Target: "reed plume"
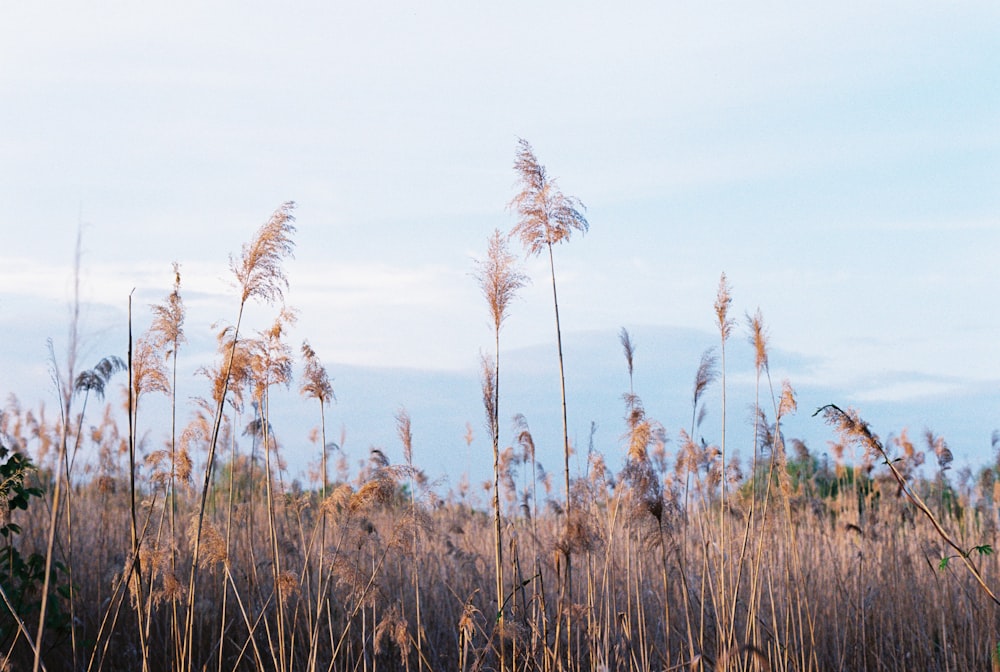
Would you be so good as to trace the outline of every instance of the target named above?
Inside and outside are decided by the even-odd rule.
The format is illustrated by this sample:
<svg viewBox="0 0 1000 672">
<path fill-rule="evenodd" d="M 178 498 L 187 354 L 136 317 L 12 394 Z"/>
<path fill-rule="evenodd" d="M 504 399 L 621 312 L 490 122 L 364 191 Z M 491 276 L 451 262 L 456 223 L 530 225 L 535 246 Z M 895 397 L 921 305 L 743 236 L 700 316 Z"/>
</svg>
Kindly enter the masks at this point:
<svg viewBox="0 0 1000 672">
<path fill-rule="evenodd" d="M 936 457 L 939 469 L 942 473 L 951 468 L 950 466 L 954 459 L 953 454 L 943 436 L 935 436 L 932 431 L 928 430 L 925 433 L 925 440 L 929 449 Z"/>
<path fill-rule="evenodd" d="M 505 239 L 499 230 L 495 230 L 488 242 L 488 249 L 486 259 L 476 261 L 477 269 L 475 274 L 487 303 L 495 332 L 498 332 L 506 319 L 509 305 L 520 289 L 524 287 L 529 279 L 516 267 L 516 258 L 508 250 Z"/>
<path fill-rule="evenodd" d="M 697 417 L 700 400 L 710 385 L 717 380 L 719 375 L 718 367 L 718 358 L 715 354 L 713 346 L 704 351 L 701 357 L 694 381 L 692 399 L 692 422 L 689 436 L 694 437 L 698 421 Z"/>
<path fill-rule="evenodd" d="M 383 642 L 387 640 L 392 642 L 398 649 L 401 661 L 407 670 L 409 669 L 409 656 L 411 648 L 411 639 L 408 631 L 409 625 L 402 613 L 402 609 L 398 600 L 384 614 L 381 620 L 376 627 L 373 636 L 374 653 L 378 656 L 383 650 Z"/>
<path fill-rule="evenodd" d="M 759 307 L 752 316 L 748 313 L 746 316 L 747 325 L 749 333 L 748 339 L 754 349 L 755 359 L 755 368 L 758 374 L 768 368 L 768 354 L 767 349 L 769 337 L 763 323 L 763 317 Z"/>
<path fill-rule="evenodd" d="M 132 362 L 133 412 L 137 411 L 139 400 L 143 395 L 156 392 L 169 394 L 171 390 L 171 383 L 166 369 L 162 362 L 161 356 L 156 339 L 150 335 L 146 334 L 138 338 L 135 343 Z"/>
<path fill-rule="evenodd" d="M 295 202 L 288 201 L 279 207 L 265 224 L 261 226 L 252 240 L 243 245 L 239 260 L 230 256 L 230 266 L 241 292 L 241 304 L 254 297 L 269 304 L 282 300 L 284 291 L 289 286 L 282 263 L 285 258 L 291 256 L 294 249 L 294 243 L 291 236 L 295 231 L 293 212 Z"/>
<path fill-rule="evenodd" d="M 634 369 L 634 359 L 635 347 L 629 333 L 623 326 L 619 332 L 619 340 L 622 346 L 626 362 L 627 370 L 629 378 L 629 393 L 634 393 L 633 379 Z"/>
<path fill-rule="evenodd" d="M 179 291 L 181 282 L 180 264 L 173 262 L 174 281 L 173 288 L 164 303 L 151 305 L 153 320 L 149 329 L 149 333 L 157 349 L 161 351 L 167 359 L 176 358 L 177 349 L 179 345 L 186 342 L 186 338 L 183 328 L 186 313 L 186 309 Z"/>
<path fill-rule="evenodd" d="M 319 400 L 323 406 L 337 400 L 328 374 L 316 353 L 307 341 L 303 341 L 301 349 L 304 364 L 304 368 L 300 392 L 304 397 Z"/>
<path fill-rule="evenodd" d="M 586 208 L 577 198 L 565 195 L 559 190 L 555 179 L 549 176 L 545 167 L 539 163 L 529 142 L 523 138 L 518 140 L 518 150 L 514 165 L 520 184 L 520 190 L 508 206 L 518 214 L 518 221 L 511 231 L 511 236 L 518 236 L 529 254 L 536 255 L 555 244 L 568 240 L 574 231 L 586 232 L 590 225 L 582 212 Z"/>
<path fill-rule="evenodd" d="M 262 412 L 267 413 L 267 390 L 274 385 L 290 386 L 293 374 L 293 360 L 291 347 L 284 340 L 290 327 L 297 321 L 296 313 L 291 309 L 283 308 L 269 329 L 259 332 L 257 337 L 248 342 L 250 361 L 250 380 L 253 397 L 261 406 Z"/>
<path fill-rule="evenodd" d="M 100 400 L 104 399 L 106 386 L 114 374 L 125 371 L 127 367 L 123 359 L 116 356 L 109 356 L 101 359 L 93 368 L 79 373 L 74 384 L 74 391 L 78 394 L 82 393 L 86 396 L 92 393 Z M 83 412 L 81 410 L 81 422 Z M 86 404 L 85 398 L 84 409 Z"/>
</svg>

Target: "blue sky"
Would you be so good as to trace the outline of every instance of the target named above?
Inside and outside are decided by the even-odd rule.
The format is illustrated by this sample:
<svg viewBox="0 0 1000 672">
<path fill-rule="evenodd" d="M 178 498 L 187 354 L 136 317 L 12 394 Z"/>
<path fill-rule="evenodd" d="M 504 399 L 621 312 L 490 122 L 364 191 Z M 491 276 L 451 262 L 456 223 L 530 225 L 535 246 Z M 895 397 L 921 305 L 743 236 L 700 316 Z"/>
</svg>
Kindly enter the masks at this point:
<svg viewBox="0 0 1000 672">
<path fill-rule="evenodd" d="M 567 343 L 608 343 L 571 363 L 571 394 L 583 410 L 572 421 L 579 436 L 598 412 L 609 449 L 617 440 L 621 408 L 595 410 L 594 389 L 624 389 L 623 376 L 574 384 L 572 371 L 614 371 L 621 354 L 614 334 L 624 325 L 634 333 L 650 379 L 646 396 L 666 394 L 659 377 L 676 368 L 686 391 L 698 359 L 668 334 L 704 333 L 704 348 L 712 344 L 712 303 L 721 271 L 731 279 L 736 314 L 761 308 L 772 337 L 774 377 L 874 416 L 883 433 L 928 426 L 950 437 L 956 454 L 984 463 L 998 418 L 1000 189 L 1000 10 L 992 3 L 640 3 L 385 3 L 175 3 L 162 7 L 112 3 L 21 3 L 4 9 L 0 29 L 0 312 L 0 394 L 17 393 L 26 401 L 46 395 L 45 338 L 64 346 L 75 230 L 83 222 L 85 363 L 121 346 L 127 297 L 134 286 L 137 307 L 156 301 L 169 292 L 172 261 L 180 261 L 189 308 L 190 370 L 209 361 L 211 323 L 236 317 L 226 261 L 281 202 L 297 200 L 298 233 L 287 301 L 301 312 L 293 343 L 307 337 L 330 368 L 341 402 L 335 409 L 357 452 L 392 441 L 392 409 L 407 405 L 430 445 L 443 446 L 465 432 L 460 415 L 479 428 L 477 354 L 491 342 L 487 311 L 470 274 L 493 228 L 509 229 L 516 138 L 527 138 L 562 188 L 587 204 L 591 231 L 555 251 Z M 502 338 L 512 368 L 552 340 L 552 318 L 546 265 L 532 258 L 523 268 L 534 280 L 514 305 Z M 343 371 L 422 372 L 427 384 L 398 387 L 378 376 L 338 376 Z M 649 410 L 673 430 L 687 424 L 664 400 Z M 534 369 L 509 384 L 559 392 Z M 273 308 L 253 313 L 251 329 L 269 324 Z M 182 395 L 203 394 L 199 381 L 187 379 Z M 526 411 L 512 395 L 509 414 Z"/>
</svg>

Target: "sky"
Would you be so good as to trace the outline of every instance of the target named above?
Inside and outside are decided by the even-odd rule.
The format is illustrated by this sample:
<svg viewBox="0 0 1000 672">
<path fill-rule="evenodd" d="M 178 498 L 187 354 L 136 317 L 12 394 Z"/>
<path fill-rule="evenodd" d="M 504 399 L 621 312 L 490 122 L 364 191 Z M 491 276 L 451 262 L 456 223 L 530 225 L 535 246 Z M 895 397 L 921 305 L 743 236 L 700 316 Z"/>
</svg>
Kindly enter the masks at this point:
<svg viewBox="0 0 1000 672">
<path fill-rule="evenodd" d="M 396 452 L 393 415 L 404 406 L 414 419 L 416 458 L 455 479 L 455 455 L 480 468 L 486 445 L 478 389 L 479 355 L 493 344 L 489 316 L 472 271 L 494 229 L 510 230 L 517 140 L 527 139 L 562 191 L 583 201 L 591 229 L 555 250 L 574 442 L 585 446 L 593 420 L 601 449 L 613 454 L 621 444 L 625 371 L 616 332 L 626 326 L 637 343 L 637 391 L 671 433 L 689 424 L 690 389 L 700 352 L 718 342 L 712 307 L 721 272 L 727 273 L 741 327 L 730 348 L 730 383 L 743 393 L 734 426 L 752 395 L 753 366 L 741 316 L 760 307 L 770 335 L 772 378 L 788 378 L 801 394 L 797 426 L 818 452 L 833 437 L 810 412 L 824 402 L 857 407 L 880 434 L 928 428 L 947 436 L 959 460 L 991 461 L 990 433 L 1000 426 L 997 289 L 1000 285 L 1000 10 L 995 3 L 716 3 L 643 2 L 377 3 L 43 3 L 16 3 L 3 9 L 0 36 L 0 395 L 53 404 L 45 343 L 65 349 L 77 229 L 82 231 L 83 363 L 126 349 L 128 293 L 133 293 L 137 330 L 172 287 L 171 262 L 179 262 L 188 315 L 181 398 L 206 394 L 194 370 L 213 361 L 213 323 L 235 320 L 237 304 L 227 261 L 283 201 L 296 201 L 295 257 L 288 261 L 286 302 L 300 312 L 291 340 L 308 339 L 329 369 L 339 400 L 330 411 L 357 459 L 373 444 Z M 502 415 L 524 413 L 556 456 L 558 400 L 548 260 L 524 257 L 513 242 L 531 282 L 514 302 L 502 334 Z M 286 443 L 299 444 L 313 418 L 299 408 L 292 386 Z M 254 306 L 248 330 L 266 329 L 279 307 Z M 478 437 L 465 446 L 466 422 Z"/>
</svg>

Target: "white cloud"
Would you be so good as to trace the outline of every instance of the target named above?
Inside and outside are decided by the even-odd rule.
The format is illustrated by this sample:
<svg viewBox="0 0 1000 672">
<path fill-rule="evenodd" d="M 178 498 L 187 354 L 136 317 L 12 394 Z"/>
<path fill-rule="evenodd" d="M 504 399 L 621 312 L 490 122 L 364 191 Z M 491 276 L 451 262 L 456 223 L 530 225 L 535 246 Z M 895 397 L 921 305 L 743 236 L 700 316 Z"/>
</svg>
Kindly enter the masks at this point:
<svg viewBox="0 0 1000 672">
<path fill-rule="evenodd" d="M 856 395 L 857 400 L 863 402 L 884 402 L 903 403 L 936 398 L 945 398 L 964 389 L 963 385 L 955 382 L 941 381 L 915 380 L 908 381 L 904 380 L 890 382 L 884 385 L 879 385 L 859 391 Z"/>
</svg>

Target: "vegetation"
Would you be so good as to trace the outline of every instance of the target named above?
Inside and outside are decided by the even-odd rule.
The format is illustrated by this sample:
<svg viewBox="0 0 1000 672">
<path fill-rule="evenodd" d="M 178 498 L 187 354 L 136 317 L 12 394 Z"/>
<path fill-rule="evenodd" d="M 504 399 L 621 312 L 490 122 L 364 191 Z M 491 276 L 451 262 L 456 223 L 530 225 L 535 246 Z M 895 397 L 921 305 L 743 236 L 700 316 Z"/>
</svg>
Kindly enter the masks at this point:
<svg viewBox="0 0 1000 672">
<path fill-rule="evenodd" d="M 326 413 L 335 391 L 315 349 L 302 343 L 299 388 L 305 403 L 318 403 L 317 471 L 307 485 L 286 478 L 283 440 L 306 427 L 276 432 L 269 396 L 274 385 L 291 386 L 297 366 L 286 330 L 296 315 L 281 304 L 287 283 L 281 263 L 293 252 L 292 203 L 279 207 L 231 263 L 238 290 L 235 323 L 219 329 L 217 362 L 202 369 L 204 392 L 186 425 L 177 427 L 177 364 L 185 338 L 180 268 L 175 265 L 173 291 L 154 309 L 151 328 L 133 340 L 126 358 L 108 357 L 79 374 L 74 351 L 62 373 L 58 417 L 8 399 L 0 423 L 0 669 L 193 671 L 198 670 L 431 670 L 967 670 L 998 665 L 1000 563 L 995 553 L 1000 497 L 1000 463 L 950 478 L 951 454 L 943 438 L 928 434 L 922 451 L 903 433 L 882 442 L 856 411 L 831 405 L 817 411 L 839 432 L 830 460 L 784 434 L 783 422 L 797 410 L 793 388 L 771 384 L 766 327 L 760 310 L 746 317 L 746 333 L 755 351 L 754 442 L 737 450 L 726 445 L 724 393 L 718 428 L 706 424 L 705 391 L 717 383 L 725 387 L 725 346 L 737 330 L 729 282 L 723 275 L 713 311 L 721 342 L 695 363 L 690 425 L 673 430 L 649 415 L 633 383 L 637 346 L 624 328 L 620 335 L 629 382 L 623 393 L 624 452 L 591 445 L 583 473 L 565 475 L 565 491 L 553 490 L 524 415 L 515 415 L 513 444 L 500 443 L 499 338 L 511 301 L 526 281 L 497 231 L 476 274 L 493 319 L 495 352 L 483 358 L 483 398 L 493 454 L 492 505 L 485 511 L 452 493 L 438 492 L 419 468 L 410 417 L 404 408 L 394 418 L 405 460 L 394 465 L 379 448 L 352 474 L 342 453 L 331 475 Z M 524 185 L 513 205 L 520 219 L 514 229 L 531 254 L 548 249 L 555 297 L 552 245 L 586 226 L 578 202 L 561 196 L 522 140 L 516 167 Z M 154 393 L 169 396 L 172 410 L 159 448 L 140 440 L 148 428 L 141 401 Z M 271 327 L 247 336 L 241 323 L 248 300 L 276 306 Z M 125 390 L 125 409 L 110 403 L 93 408 L 117 380 Z M 924 456 L 935 458 L 937 469 L 928 475 Z"/>
</svg>

